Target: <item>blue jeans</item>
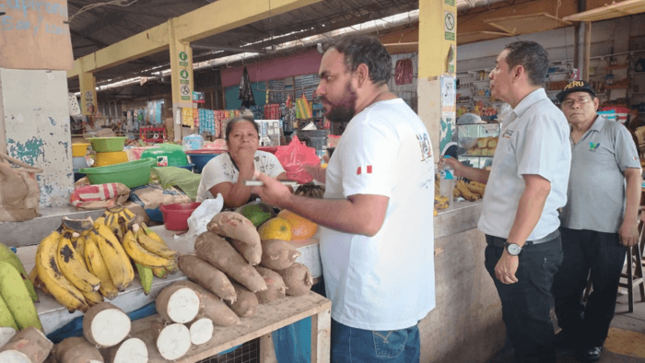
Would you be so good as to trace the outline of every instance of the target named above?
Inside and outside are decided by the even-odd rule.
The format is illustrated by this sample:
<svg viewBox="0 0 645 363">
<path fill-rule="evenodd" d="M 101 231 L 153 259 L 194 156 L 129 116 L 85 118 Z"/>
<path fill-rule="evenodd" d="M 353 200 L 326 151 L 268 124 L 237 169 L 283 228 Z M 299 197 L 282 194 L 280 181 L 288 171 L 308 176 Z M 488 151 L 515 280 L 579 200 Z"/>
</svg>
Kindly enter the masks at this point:
<svg viewBox="0 0 645 363">
<path fill-rule="evenodd" d="M 519 265 L 515 275 L 519 281 L 510 285 L 503 284 L 496 278 L 494 269 L 504 250 L 501 245 L 506 240 L 486 235 L 487 245 L 485 252 L 485 265 L 496 286 L 502 305 L 503 319 L 507 329 L 507 335 L 514 349 L 517 362 L 545 363 L 549 362 L 556 363 L 556 356 L 554 342 L 554 328 L 550 318 L 550 307 L 553 299 L 551 291 L 554 276 L 561 264 L 563 257 L 560 235 L 550 241 L 538 244 L 526 243 L 519 256 Z"/>
<path fill-rule="evenodd" d="M 331 330 L 331 363 L 370 363 L 374 362 L 401 363 L 418 363 L 420 358 L 420 344 L 419 333 L 417 325 L 404 329 L 392 331 L 372 331 L 353 328 L 342 324 L 332 319 Z"/>
</svg>

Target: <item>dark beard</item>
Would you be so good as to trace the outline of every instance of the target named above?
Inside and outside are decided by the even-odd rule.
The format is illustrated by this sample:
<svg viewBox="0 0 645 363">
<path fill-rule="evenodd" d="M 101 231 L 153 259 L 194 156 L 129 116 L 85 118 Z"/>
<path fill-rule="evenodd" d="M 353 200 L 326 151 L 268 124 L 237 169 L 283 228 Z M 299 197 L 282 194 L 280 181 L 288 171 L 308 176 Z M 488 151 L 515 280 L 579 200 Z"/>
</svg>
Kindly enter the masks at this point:
<svg viewBox="0 0 645 363">
<path fill-rule="evenodd" d="M 333 104 L 329 102 L 330 101 L 323 96 L 322 98 L 331 105 L 331 109 L 329 111 L 325 116 L 329 121 L 334 122 L 348 122 L 354 117 L 355 113 L 355 106 L 357 98 L 356 92 L 351 88 L 351 84 L 349 81 L 347 84 L 346 91 L 342 99 L 337 104 Z"/>
</svg>

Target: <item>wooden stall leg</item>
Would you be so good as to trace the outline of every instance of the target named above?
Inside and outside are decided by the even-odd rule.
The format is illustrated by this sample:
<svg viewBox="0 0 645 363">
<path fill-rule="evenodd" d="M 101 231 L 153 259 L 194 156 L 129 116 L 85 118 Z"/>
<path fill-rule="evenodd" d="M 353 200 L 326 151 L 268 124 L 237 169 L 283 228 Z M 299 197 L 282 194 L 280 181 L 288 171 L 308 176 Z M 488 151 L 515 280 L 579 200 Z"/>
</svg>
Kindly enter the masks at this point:
<svg viewBox="0 0 645 363">
<path fill-rule="evenodd" d="M 260 358 L 260 363 L 278 363 L 275 351 L 274 343 L 272 337 L 272 333 L 263 335 L 259 338 Z"/>
<path fill-rule="evenodd" d="M 311 343 L 311 363 L 330 363 L 330 354 L 331 346 L 330 348 L 331 325 L 331 310 L 326 310 L 311 316 L 311 326 L 312 330 Z"/>
</svg>

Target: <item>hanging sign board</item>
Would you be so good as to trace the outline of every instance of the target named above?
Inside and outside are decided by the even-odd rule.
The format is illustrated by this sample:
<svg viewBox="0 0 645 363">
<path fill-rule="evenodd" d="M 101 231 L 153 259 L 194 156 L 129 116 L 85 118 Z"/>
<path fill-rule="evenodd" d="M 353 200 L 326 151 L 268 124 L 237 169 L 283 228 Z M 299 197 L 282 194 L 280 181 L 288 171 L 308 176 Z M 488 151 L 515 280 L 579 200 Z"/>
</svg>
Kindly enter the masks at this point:
<svg viewBox="0 0 645 363">
<path fill-rule="evenodd" d="M 64 23 L 68 20 L 68 13 L 67 0 L 48 0 L 44 1 L 24 0 L 0 0 L 0 13 L 6 13 L 0 17 L 0 67 L 11 69 L 30 69 L 69 70 L 73 69 L 74 63 L 69 25 Z"/>
<path fill-rule="evenodd" d="M 450 11 L 444 11 L 444 26 L 445 40 L 454 41 L 455 41 L 456 20 L 455 13 Z"/>
</svg>

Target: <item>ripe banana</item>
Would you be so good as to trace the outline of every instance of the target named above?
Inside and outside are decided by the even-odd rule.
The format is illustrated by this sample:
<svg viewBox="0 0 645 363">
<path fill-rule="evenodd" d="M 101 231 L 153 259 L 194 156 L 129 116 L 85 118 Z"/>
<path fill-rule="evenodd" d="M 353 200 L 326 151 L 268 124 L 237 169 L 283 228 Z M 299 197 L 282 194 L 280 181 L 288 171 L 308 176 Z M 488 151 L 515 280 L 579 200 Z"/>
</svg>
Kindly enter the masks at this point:
<svg viewBox="0 0 645 363">
<path fill-rule="evenodd" d="M 151 291 L 153 279 L 153 275 L 152 268 L 145 266 L 135 262 L 140 281 L 142 285 L 143 289 L 145 295 L 148 295 Z"/>
<path fill-rule="evenodd" d="M 159 256 L 149 252 L 139 244 L 132 230 L 129 230 L 125 235 L 123 241 L 123 246 L 129 256 L 136 262 L 142 265 L 150 267 L 164 267 L 170 265 L 174 261 Z"/>
<path fill-rule="evenodd" d="M 132 230 L 136 237 L 138 242 L 142 246 L 148 251 L 159 256 L 163 257 L 167 259 L 175 259 L 177 255 L 177 252 L 168 248 L 168 247 L 163 241 L 161 242 L 152 238 L 147 235 L 143 228 L 139 228 L 137 224 L 132 225 Z"/>
<path fill-rule="evenodd" d="M 19 331 L 17 324 L 9 308 L 3 298 L 0 295 L 0 327 L 11 327 L 17 331 Z"/>
<path fill-rule="evenodd" d="M 101 282 L 99 278 L 90 273 L 85 266 L 84 258 L 75 251 L 71 241 L 72 234 L 69 232 L 64 232 L 63 237 L 60 239 L 56 256 L 58 266 L 65 277 L 77 288 L 82 292 L 94 292 L 98 290 Z"/>
<path fill-rule="evenodd" d="M 95 228 L 91 235 L 98 247 L 103 257 L 113 282 L 119 291 L 124 291 L 129 285 L 134 278 L 134 270 L 126 252 L 117 238 L 109 229 L 106 225 L 99 224 L 95 224 Z"/>
<path fill-rule="evenodd" d="M 89 271 L 99 278 L 101 281 L 99 291 L 103 297 L 112 300 L 117 297 L 118 291 L 113 282 L 106 264 L 100 252 L 99 248 L 92 237 L 86 240 L 85 251 L 85 260 Z"/>
<path fill-rule="evenodd" d="M 165 279 L 168 277 L 168 270 L 167 272 L 166 268 L 160 267 L 156 267 L 151 269 L 154 276 L 158 278 Z"/>
<path fill-rule="evenodd" d="M 64 231 L 75 232 L 81 234 L 86 231 L 92 228 L 93 224 L 92 218 L 88 217 L 84 219 L 71 219 L 67 217 L 62 217 L 62 227 Z"/>
<path fill-rule="evenodd" d="M 103 301 L 103 296 L 99 293 L 101 292 L 94 291 L 92 292 L 81 292 L 84 296 L 87 303 L 90 307 L 95 305 Z"/>
<path fill-rule="evenodd" d="M 69 282 L 62 273 L 56 262 L 56 256 L 58 244 L 61 237 L 60 231 L 56 230 L 42 240 L 39 245 L 36 254 L 37 275 L 43 286 L 59 303 L 68 308 L 71 313 L 76 310 L 80 310 L 84 312 L 89 308 L 82 293 Z"/>
<path fill-rule="evenodd" d="M 38 296 L 35 290 L 34 286 L 32 282 L 28 277 L 27 273 L 22 263 L 16 254 L 8 247 L 0 242 L 0 261 L 5 261 L 12 265 L 20 274 L 29 292 L 31 298 L 33 302 L 38 302 Z"/>
</svg>

